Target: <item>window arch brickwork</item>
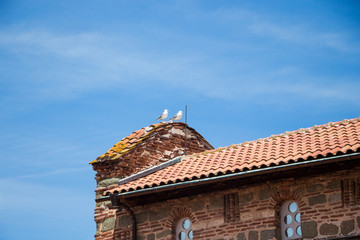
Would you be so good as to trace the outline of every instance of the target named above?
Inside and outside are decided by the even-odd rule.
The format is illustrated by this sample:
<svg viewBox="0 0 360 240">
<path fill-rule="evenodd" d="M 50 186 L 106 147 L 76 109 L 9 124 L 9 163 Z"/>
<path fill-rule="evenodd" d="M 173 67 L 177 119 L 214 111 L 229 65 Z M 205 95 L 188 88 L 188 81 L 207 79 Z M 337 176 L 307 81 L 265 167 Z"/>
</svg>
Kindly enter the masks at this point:
<svg viewBox="0 0 360 240">
<path fill-rule="evenodd" d="M 288 189 L 277 191 L 273 188 L 272 198 L 271 196 L 270 204 L 274 209 L 275 210 L 276 226 L 276 239 L 300 239 L 303 237 L 291 238 L 283 238 L 282 235 L 282 224 L 283 220 L 281 216 L 281 211 L 284 204 L 289 201 L 298 203 L 297 204 L 299 210 L 300 209 L 306 205 L 306 204 L 303 200 L 300 193 L 296 191 L 291 191 Z"/>
<path fill-rule="evenodd" d="M 192 223 L 189 217 L 184 217 L 179 220 L 176 227 L 175 235 L 175 239 L 178 240 L 193 240 L 193 232 Z"/>
<path fill-rule="evenodd" d="M 192 228 L 193 223 L 195 222 L 195 218 L 193 213 L 190 209 L 185 207 L 181 207 L 174 210 L 171 214 L 168 221 L 167 220 L 166 226 L 172 229 L 173 231 L 173 239 L 179 240 L 177 239 L 179 239 L 177 235 L 178 233 L 178 229 L 185 229 L 184 233 L 189 237 L 190 230 L 194 230 Z M 185 220 L 189 220 L 189 221 L 191 225 L 191 229 L 189 228 L 180 228 L 179 226 L 183 224 Z M 183 238 L 186 240 L 192 238 Z M 193 232 L 192 234 L 191 232 L 190 237 L 192 237 Z M 188 222 L 184 223 L 188 225 Z"/>
</svg>

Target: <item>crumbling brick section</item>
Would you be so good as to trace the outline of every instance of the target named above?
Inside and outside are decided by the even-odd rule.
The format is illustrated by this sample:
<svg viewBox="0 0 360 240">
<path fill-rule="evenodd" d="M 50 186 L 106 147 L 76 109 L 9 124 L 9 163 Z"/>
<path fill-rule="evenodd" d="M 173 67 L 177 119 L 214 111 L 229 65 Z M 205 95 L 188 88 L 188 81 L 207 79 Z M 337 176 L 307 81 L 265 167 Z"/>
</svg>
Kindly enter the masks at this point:
<svg viewBox="0 0 360 240">
<path fill-rule="evenodd" d="M 121 153 L 112 154 L 119 157 L 100 157 L 96 160 L 92 162 L 93 168 L 97 173 L 95 178 L 98 183 L 106 179 L 119 179 L 129 176 L 135 173 L 167 161 L 176 157 L 184 155 L 185 151 L 185 123 L 169 123 L 154 127 L 148 127 L 150 132 L 146 137 L 137 137 L 134 133 L 134 137 L 130 140 L 126 139 L 124 141 L 135 143 L 135 140 L 139 142 L 135 147 L 123 154 Z M 187 154 L 197 153 L 213 149 L 213 147 L 198 133 L 193 129 L 187 126 Z M 111 184 L 104 184 L 107 185 L 115 184 L 112 181 Z M 97 188 L 105 187 L 102 185 Z"/>
<path fill-rule="evenodd" d="M 125 229 L 120 229 L 116 231 L 115 232 L 115 239 L 113 240 L 131 240 L 132 238 L 132 236 L 131 229 L 129 228 Z"/>
</svg>

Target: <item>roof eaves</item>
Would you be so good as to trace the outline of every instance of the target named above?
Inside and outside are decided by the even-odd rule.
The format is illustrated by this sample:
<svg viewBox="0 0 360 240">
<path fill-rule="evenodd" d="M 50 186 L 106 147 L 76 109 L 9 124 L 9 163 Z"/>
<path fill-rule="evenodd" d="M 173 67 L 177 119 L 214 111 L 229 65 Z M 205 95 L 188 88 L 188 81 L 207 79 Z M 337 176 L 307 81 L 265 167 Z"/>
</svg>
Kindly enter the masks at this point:
<svg viewBox="0 0 360 240">
<path fill-rule="evenodd" d="M 251 170 L 244 172 L 240 172 L 217 176 L 210 177 L 182 182 L 175 183 L 158 186 L 144 189 L 140 189 L 132 191 L 117 193 L 118 196 L 127 197 L 131 197 L 148 194 L 155 192 L 161 192 L 169 190 L 205 184 L 216 182 L 224 180 L 228 180 L 241 178 L 261 175 L 277 171 L 288 170 L 309 166 L 312 166 L 332 163 L 340 161 L 352 160 L 360 156 L 360 151 L 355 153 L 347 154 L 336 156 L 328 157 L 301 162 L 299 162 L 283 165 L 262 168 Z M 106 199 L 110 196 L 105 196 L 97 200 L 100 200 Z"/>
</svg>

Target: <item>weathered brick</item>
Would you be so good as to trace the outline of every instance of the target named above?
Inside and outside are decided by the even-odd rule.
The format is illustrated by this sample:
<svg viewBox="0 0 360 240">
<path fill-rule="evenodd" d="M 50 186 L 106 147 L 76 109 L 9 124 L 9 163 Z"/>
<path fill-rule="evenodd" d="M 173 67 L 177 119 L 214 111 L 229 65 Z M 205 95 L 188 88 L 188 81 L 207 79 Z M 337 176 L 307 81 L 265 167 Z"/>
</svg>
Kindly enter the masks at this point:
<svg viewBox="0 0 360 240">
<path fill-rule="evenodd" d="M 110 178 L 102 180 L 97 183 L 97 188 L 101 188 L 106 187 L 112 185 L 114 185 L 115 184 L 116 186 L 121 179 L 119 178 Z"/>
<path fill-rule="evenodd" d="M 99 234 L 100 232 L 100 223 L 96 223 L 96 234 Z"/>
<path fill-rule="evenodd" d="M 165 230 L 161 232 L 156 234 L 156 238 L 163 238 L 168 236 L 171 235 L 171 230 Z"/>
<path fill-rule="evenodd" d="M 203 200 L 198 200 L 194 202 L 193 201 L 192 207 L 192 211 L 194 212 L 199 211 L 203 209 L 204 209 L 205 204 Z"/>
<path fill-rule="evenodd" d="M 155 211 L 150 211 L 149 214 L 149 220 L 151 221 L 155 221 L 166 218 L 169 214 L 170 213 L 170 209 L 168 208 L 162 208 Z"/>
<path fill-rule="evenodd" d="M 341 233 L 343 234 L 347 234 L 353 231 L 355 227 L 355 223 L 354 220 L 346 220 L 348 221 L 343 221 L 341 224 Z"/>
<path fill-rule="evenodd" d="M 339 227 L 334 224 L 329 223 L 325 223 L 321 225 L 319 231 L 321 235 L 334 235 L 338 233 Z"/>
<path fill-rule="evenodd" d="M 259 235 L 258 231 L 250 231 L 249 234 L 249 240 L 258 240 L 259 236 Z"/>
<path fill-rule="evenodd" d="M 245 234 L 243 233 L 239 233 L 237 236 L 237 240 L 246 240 Z"/>
<path fill-rule="evenodd" d="M 263 200 L 268 199 L 271 197 L 271 191 L 267 188 L 263 189 L 261 189 L 258 194 L 259 196 L 259 200 Z"/>
<path fill-rule="evenodd" d="M 275 237 L 275 230 L 263 230 L 262 232 L 261 230 L 260 236 L 260 240 L 264 240 L 273 239 L 271 238 Z"/>
<path fill-rule="evenodd" d="M 251 202 L 249 201 L 253 200 L 253 193 L 251 192 L 249 193 L 239 195 L 239 202 L 243 204 L 246 203 Z"/>
<path fill-rule="evenodd" d="M 312 185 L 308 185 L 306 188 L 307 192 L 311 193 L 320 192 L 322 191 L 324 187 L 323 186 L 322 184 L 310 184 Z"/>
<path fill-rule="evenodd" d="M 309 205 L 312 206 L 317 204 L 321 204 L 326 202 L 326 195 L 324 194 L 320 194 L 322 195 L 318 195 L 310 197 L 309 197 L 308 201 L 309 199 Z"/>
<path fill-rule="evenodd" d="M 335 190 L 340 188 L 340 181 L 337 179 L 333 179 L 332 181 L 328 182 L 328 185 L 327 183 L 326 188 L 331 190 Z"/>
<path fill-rule="evenodd" d="M 115 218 L 109 218 L 105 220 L 102 224 L 102 232 L 108 231 L 114 229 L 115 225 Z"/>
<path fill-rule="evenodd" d="M 126 215 L 127 216 L 122 216 L 118 217 L 118 219 L 117 224 L 119 228 L 121 228 L 129 226 L 132 224 L 132 220 L 130 216 Z"/>
<path fill-rule="evenodd" d="M 224 197 L 222 196 L 218 197 L 214 197 L 210 199 L 210 209 L 223 208 L 224 206 Z"/>
<path fill-rule="evenodd" d="M 335 194 L 331 194 L 329 197 L 328 201 L 331 202 L 340 202 L 342 199 L 342 197 L 340 193 L 333 193 Z"/>
<path fill-rule="evenodd" d="M 148 219 L 148 217 L 149 213 L 147 212 L 143 212 L 135 215 L 137 223 L 138 224 L 145 223 Z"/>
<path fill-rule="evenodd" d="M 300 195 L 304 194 L 305 192 L 305 187 L 299 187 L 297 188 L 296 188 L 295 192 Z"/>
<path fill-rule="evenodd" d="M 153 233 L 147 235 L 147 240 L 155 240 L 155 234 Z"/>
<path fill-rule="evenodd" d="M 152 132 L 151 136 L 146 139 L 146 144 L 138 144 L 136 148 L 131 151 L 116 158 L 109 160 L 104 159 L 93 164 L 94 171 L 97 171 L 96 176 L 96 180 L 100 183 L 103 179 L 122 178 L 144 169 L 152 165 L 156 165 L 177 156 L 183 155 L 184 137 L 184 124 L 180 123 L 173 123 L 175 124 L 165 125 Z M 190 128 L 187 131 L 188 136 L 191 141 L 188 141 L 187 148 L 187 153 L 190 154 L 212 149 L 212 148 L 197 132 Z M 108 183 L 103 182 L 98 187 L 108 186 Z M 127 167 L 123 167 L 125 164 Z M 112 184 L 118 184 L 116 182 Z"/>
<path fill-rule="evenodd" d="M 307 222 L 303 222 L 301 223 L 301 227 L 302 233 L 304 238 L 313 238 L 317 237 L 318 233 L 317 228 L 317 223 L 314 221 L 311 221 Z"/>
</svg>

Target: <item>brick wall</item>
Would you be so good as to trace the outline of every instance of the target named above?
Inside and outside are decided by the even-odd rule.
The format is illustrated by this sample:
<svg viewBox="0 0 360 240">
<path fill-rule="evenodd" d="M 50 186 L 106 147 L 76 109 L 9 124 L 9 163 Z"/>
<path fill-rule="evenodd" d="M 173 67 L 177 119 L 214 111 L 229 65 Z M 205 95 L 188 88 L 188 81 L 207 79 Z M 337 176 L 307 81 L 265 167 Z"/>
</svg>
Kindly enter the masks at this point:
<svg viewBox="0 0 360 240">
<path fill-rule="evenodd" d="M 235 186 L 229 189 L 205 194 L 197 194 L 186 197 L 132 207 L 138 223 L 138 239 L 144 240 L 157 239 L 175 239 L 174 229 L 178 220 L 184 216 L 189 217 L 193 223 L 194 239 L 258 240 L 275 239 L 280 239 L 280 227 L 279 210 L 282 203 L 287 200 L 295 200 L 299 204 L 301 215 L 301 225 L 304 239 L 320 239 L 335 238 L 341 236 L 360 236 L 360 224 L 359 177 L 360 167 L 350 170 L 346 170 L 309 177 L 290 178 L 252 185 L 244 186 Z M 108 208 L 110 201 L 105 202 L 98 202 L 95 211 L 95 219 L 97 226 L 96 240 L 125 239 L 131 239 L 131 218 L 125 210 L 117 212 Z M 116 233 L 117 238 L 113 238 Z"/>
</svg>

